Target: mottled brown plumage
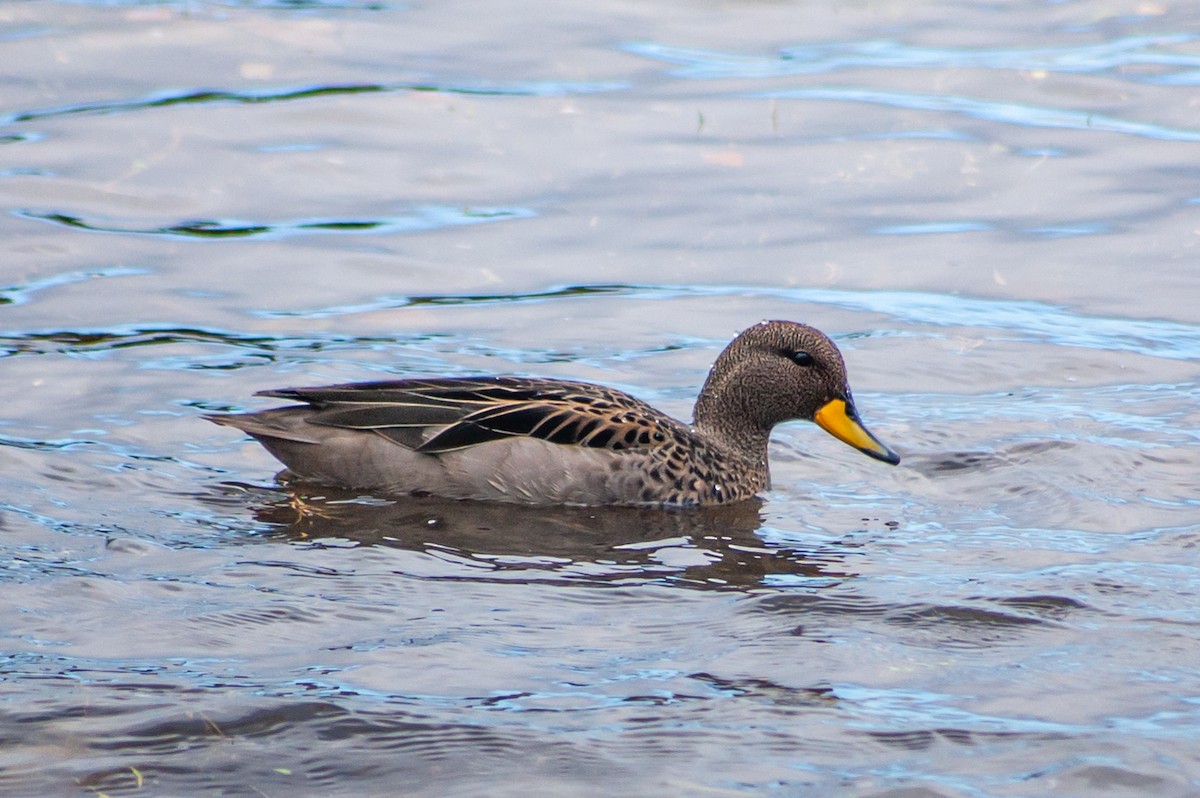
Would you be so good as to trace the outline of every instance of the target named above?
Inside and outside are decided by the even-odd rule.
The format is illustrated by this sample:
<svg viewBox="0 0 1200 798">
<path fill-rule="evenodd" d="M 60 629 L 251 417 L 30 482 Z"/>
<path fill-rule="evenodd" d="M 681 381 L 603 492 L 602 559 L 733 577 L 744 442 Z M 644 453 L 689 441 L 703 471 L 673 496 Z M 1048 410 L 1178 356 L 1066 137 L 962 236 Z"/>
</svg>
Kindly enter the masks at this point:
<svg viewBox="0 0 1200 798">
<path fill-rule="evenodd" d="M 814 328 L 787 321 L 770 321 L 746 329 L 719 355 L 698 397 L 693 425 L 685 424 L 620 391 L 580 382 L 518 377 L 414 379 L 264 391 L 260 394 L 303 403 L 254 413 L 208 416 L 212 421 L 248 432 L 298 476 L 341 486 L 397 493 L 542 504 L 626 505 L 688 505 L 724 503 L 746 499 L 769 487 L 767 448 L 772 427 L 791 419 L 811 419 L 840 439 L 871 456 L 893 464 L 900 459 L 862 427 L 855 412 L 841 355 L 832 341 Z"/>
</svg>

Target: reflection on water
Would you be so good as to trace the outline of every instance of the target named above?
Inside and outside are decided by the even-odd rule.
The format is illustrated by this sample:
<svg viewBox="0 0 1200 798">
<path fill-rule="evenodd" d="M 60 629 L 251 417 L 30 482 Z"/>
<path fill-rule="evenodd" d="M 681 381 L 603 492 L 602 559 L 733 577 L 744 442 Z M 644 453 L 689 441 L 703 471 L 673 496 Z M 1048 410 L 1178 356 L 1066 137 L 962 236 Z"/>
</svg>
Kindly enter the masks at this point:
<svg viewBox="0 0 1200 798">
<path fill-rule="evenodd" d="M 819 580 L 849 577 L 837 555 L 804 551 L 763 541 L 756 533 L 762 523 L 759 499 L 720 507 L 671 510 L 656 508 L 531 508 L 501 503 L 449 501 L 430 498 L 374 499 L 325 487 L 310 487 L 297 483 L 288 485 L 282 498 L 251 489 L 247 496 L 256 499 L 254 518 L 276 530 L 271 535 L 316 546 L 332 543 L 403 548 L 469 563 L 471 580 L 581 580 L 588 583 L 636 584 L 662 579 L 679 586 L 746 589 L 762 584 L 768 576 L 782 574 Z"/>
</svg>

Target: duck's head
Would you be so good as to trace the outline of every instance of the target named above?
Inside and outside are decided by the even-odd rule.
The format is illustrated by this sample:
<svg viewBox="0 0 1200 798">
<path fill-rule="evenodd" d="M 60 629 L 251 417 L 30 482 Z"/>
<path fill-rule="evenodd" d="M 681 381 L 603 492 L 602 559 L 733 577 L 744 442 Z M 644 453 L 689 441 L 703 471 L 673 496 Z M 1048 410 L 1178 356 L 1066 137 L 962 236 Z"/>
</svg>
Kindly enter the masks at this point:
<svg viewBox="0 0 1200 798">
<path fill-rule="evenodd" d="M 831 339 L 813 327 L 789 321 L 764 321 L 742 332 L 724 350 L 713 365 L 695 407 L 695 424 L 704 430 L 737 438 L 745 434 L 762 437 L 778 423 L 798 419 L 813 421 L 831 435 L 871 457 L 893 465 L 900 462 L 899 456 L 870 433 L 860 420 L 852 398 L 842 355 Z"/>
</svg>

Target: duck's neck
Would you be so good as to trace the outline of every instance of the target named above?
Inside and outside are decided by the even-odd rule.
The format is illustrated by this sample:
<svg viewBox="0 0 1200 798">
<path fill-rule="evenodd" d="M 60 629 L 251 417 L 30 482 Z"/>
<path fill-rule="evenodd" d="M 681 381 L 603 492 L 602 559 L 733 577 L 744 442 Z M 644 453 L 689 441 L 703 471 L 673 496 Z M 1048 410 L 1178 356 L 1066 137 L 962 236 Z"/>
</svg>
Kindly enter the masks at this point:
<svg viewBox="0 0 1200 798">
<path fill-rule="evenodd" d="M 740 408 L 730 407 L 726 403 L 715 400 L 706 394 L 702 394 L 695 405 L 693 426 L 709 441 L 721 448 L 725 454 L 732 456 L 755 469 L 761 469 L 765 480 L 768 469 L 768 447 L 770 430 L 761 428 L 747 421 L 745 415 L 739 412 Z"/>
<path fill-rule="evenodd" d="M 732 344 L 718 358 L 708 375 L 695 404 L 693 416 L 693 426 L 726 457 L 736 460 L 750 474 L 758 489 L 769 487 L 768 446 L 771 429 L 756 421 L 757 412 L 754 403 L 760 398 L 747 389 L 737 372 L 736 359 L 730 355 Z"/>
</svg>

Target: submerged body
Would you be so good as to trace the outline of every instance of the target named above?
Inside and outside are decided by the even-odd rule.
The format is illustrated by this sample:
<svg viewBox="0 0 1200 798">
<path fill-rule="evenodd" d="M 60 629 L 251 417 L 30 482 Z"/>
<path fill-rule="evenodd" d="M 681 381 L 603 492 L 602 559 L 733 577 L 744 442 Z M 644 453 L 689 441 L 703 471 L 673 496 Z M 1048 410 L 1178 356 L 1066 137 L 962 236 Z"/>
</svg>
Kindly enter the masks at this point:
<svg viewBox="0 0 1200 798">
<path fill-rule="evenodd" d="M 392 493 L 543 504 L 618 505 L 700 505 L 745 500 L 770 487 L 767 447 L 772 426 L 791 419 L 808 419 L 872 457 L 894 464 L 900 459 L 864 428 L 855 411 L 840 354 L 831 340 L 813 328 L 791 322 L 764 322 L 743 332 L 719 355 L 696 402 L 694 423 L 687 425 L 620 391 L 579 382 L 513 377 L 418 379 L 264 391 L 260 394 L 304 403 L 255 413 L 208 416 L 214 422 L 248 432 L 298 476 L 332 485 Z"/>
</svg>

